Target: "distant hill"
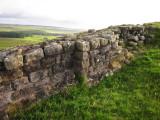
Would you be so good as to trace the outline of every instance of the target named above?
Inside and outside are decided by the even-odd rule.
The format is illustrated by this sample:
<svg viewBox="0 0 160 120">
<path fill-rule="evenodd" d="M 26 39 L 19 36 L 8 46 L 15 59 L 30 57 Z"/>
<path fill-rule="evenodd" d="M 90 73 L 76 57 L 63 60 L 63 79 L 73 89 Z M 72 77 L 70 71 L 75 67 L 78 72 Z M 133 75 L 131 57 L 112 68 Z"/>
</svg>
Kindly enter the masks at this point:
<svg viewBox="0 0 160 120">
<path fill-rule="evenodd" d="M 78 32 L 83 31 L 82 29 L 78 29 L 66 28 L 60 27 L 50 26 L 46 26 L 30 25 L 26 25 L 10 24 L 0 24 L 0 32 L 9 32 L 13 31 L 11 32 L 15 31 L 13 32 L 18 31 L 37 31 L 37 30 L 42 32 L 49 33 L 66 33 L 66 34 L 70 33 L 74 33 Z"/>
</svg>

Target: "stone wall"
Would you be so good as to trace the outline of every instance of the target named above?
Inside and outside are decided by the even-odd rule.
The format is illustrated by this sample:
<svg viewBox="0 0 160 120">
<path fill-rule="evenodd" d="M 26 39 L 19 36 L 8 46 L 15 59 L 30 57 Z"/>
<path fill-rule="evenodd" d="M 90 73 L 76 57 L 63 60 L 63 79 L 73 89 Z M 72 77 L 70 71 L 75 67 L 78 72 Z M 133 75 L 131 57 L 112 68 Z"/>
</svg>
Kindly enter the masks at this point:
<svg viewBox="0 0 160 120">
<path fill-rule="evenodd" d="M 129 51 L 135 49 L 136 46 L 144 43 L 145 39 L 145 27 L 142 25 L 123 25 L 119 26 L 111 26 L 108 28 L 96 31 L 92 29 L 85 32 L 80 33 L 60 38 L 54 40 L 48 41 L 34 45 L 18 46 L 10 48 L 0 51 L 0 113 L 2 117 L 8 105 L 20 102 L 24 103 L 35 100 L 40 100 L 49 96 L 61 90 L 64 90 L 68 86 L 76 84 L 75 79 L 75 74 L 82 74 L 87 77 L 88 83 L 94 83 L 98 81 L 102 76 L 106 75 L 106 76 L 118 71 L 121 68 L 122 64 L 128 63 L 133 56 Z"/>
</svg>

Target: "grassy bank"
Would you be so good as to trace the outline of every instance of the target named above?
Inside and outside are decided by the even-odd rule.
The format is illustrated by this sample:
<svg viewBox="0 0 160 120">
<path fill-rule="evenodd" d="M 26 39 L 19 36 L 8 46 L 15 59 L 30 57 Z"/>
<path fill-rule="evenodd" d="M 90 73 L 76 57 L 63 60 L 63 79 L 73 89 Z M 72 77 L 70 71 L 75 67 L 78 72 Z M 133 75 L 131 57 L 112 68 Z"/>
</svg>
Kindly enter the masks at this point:
<svg viewBox="0 0 160 120">
<path fill-rule="evenodd" d="M 106 78 L 99 84 L 90 88 L 80 87 L 72 87 L 65 92 L 52 96 L 51 98 L 43 102 L 35 104 L 31 106 L 27 109 L 22 111 L 15 112 L 16 117 L 11 120 L 159 120 L 160 118 L 160 50 L 152 50 L 145 53 L 142 56 L 135 59 L 128 65 L 124 66 L 121 71 L 114 75 Z"/>
</svg>

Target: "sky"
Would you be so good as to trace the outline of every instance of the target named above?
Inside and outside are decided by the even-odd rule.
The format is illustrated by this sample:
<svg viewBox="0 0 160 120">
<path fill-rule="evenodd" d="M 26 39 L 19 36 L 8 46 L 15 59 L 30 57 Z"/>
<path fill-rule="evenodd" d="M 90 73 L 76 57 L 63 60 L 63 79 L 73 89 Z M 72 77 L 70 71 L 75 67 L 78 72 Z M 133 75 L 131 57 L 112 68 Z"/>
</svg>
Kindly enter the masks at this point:
<svg viewBox="0 0 160 120">
<path fill-rule="evenodd" d="M 0 0 L 0 23 L 7 24 L 12 24 L 35 25 L 41 25 L 52 26 L 72 28 L 87 29 L 100 29 L 105 28 L 112 25 L 129 24 L 141 24 L 149 22 L 160 21 L 160 10 L 159 3 L 160 5 L 160 0 Z"/>
</svg>

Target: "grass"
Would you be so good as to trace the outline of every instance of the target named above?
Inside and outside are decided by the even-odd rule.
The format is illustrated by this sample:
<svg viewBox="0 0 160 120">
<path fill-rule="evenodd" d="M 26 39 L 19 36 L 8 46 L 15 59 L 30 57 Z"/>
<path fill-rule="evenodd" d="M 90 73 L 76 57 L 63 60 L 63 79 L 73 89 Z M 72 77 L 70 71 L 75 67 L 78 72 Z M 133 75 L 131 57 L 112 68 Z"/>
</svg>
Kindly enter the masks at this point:
<svg viewBox="0 0 160 120">
<path fill-rule="evenodd" d="M 30 107 L 24 110 L 12 113 L 12 120 L 159 120 L 160 118 L 160 59 L 160 50 L 152 50 L 145 53 L 142 56 L 135 59 L 130 64 L 123 67 L 121 71 L 114 75 L 106 78 L 99 84 L 90 88 L 86 88 L 83 84 L 83 87 L 79 86 L 75 86 L 70 88 L 65 92 L 56 94 L 50 98 L 43 102 L 31 105 Z"/>
<path fill-rule="evenodd" d="M 71 29 L 58 27 L 46 26 L 37 26 L 29 25 L 31 26 L 23 25 L 12 25 L 0 24 L 0 32 L 17 32 L 21 31 L 29 33 L 32 32 L 30 33 L 34 32 L 33 33 L 37 32 L 44 33 L 50 33 L 67 34 L 72 34 L 76 32 L 80 31 L 82 30 L 75 29 Z M 44 38 L 50 39 L 54 39 L 56 37 L 60 37 L 58 36 L 47 36 L 37 35 L 33 35 L 33 37 L 17 38 L 0 38 L 0 50 L 11 47 L 19 45 L 33 44 L 37 44 L 36 43 L 44 41 Z"/>
<path fill-rule="evenodd" d="M 0 38 L 0 50 L 11 47 L 19 45 L 33 44 L 37 44 L 36 43 L 44 41 L 44 38 L 51 39 L 53 39 L 57 37 L 58 36 L 47 36 L 37 35 L 33 35 L 33 37 L 18 38 Z"/>
</svg>

